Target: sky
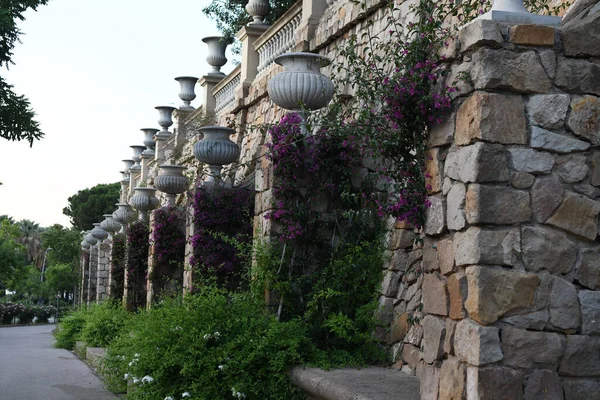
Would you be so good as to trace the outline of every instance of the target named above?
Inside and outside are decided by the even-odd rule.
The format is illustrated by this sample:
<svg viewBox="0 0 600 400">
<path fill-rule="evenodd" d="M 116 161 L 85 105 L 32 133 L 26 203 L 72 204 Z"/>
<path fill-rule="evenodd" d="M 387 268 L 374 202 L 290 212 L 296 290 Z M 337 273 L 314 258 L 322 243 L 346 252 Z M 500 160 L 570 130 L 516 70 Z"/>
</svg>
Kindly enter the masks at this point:
<svg viewBox="0 0 600 400">
<path fill-rule="evenodd" d="M 13 142 L 0 139 L 0 209 L 0 215 L 7 214 L 16 220 L 30 219 L 45 227 L 56 223 L 70 227 L 69 218 L 61 213 L 69 197 L 78 191 L 102 183 L 112 183 L 121 180 L 122 159 L 132 158 L 131 145 L 141 145 L 144 138 L 140 128 L 157 127 L 158 114 L 154 107 L 161 105 L 180 106 L 179 84 L 173 79 L 178 76 L 202 76 L 212 69 L 205 61 L 208 51 L 201 38 L 218 34 L 215 23 L 204 16 L 201 9 L 209 4 L 210 0 L 50 0 L 48 4 L 25 14 L 26 20 L 18 25 L 24 33 L 14 50 L 14 66 L 0 71 L 17 94 L 24 94 L 30 101 L 45 137 L 30 148 L 28 142 Z M 191 105 L 199 106 L 202 88 L 196 84 L 197 99 Z M 231 61 L 222 69 L 226 74 L 233 68 Z"/>
</svg>

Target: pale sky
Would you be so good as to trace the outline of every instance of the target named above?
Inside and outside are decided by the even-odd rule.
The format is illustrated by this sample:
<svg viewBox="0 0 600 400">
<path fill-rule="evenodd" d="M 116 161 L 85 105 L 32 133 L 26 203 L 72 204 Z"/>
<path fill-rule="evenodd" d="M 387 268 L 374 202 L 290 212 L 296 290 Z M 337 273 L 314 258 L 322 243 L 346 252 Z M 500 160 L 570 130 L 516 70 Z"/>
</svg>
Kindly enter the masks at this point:
<svg viewBox="0 0 600 400">
<path fill-rule="evenodd" d="M 154 107 L 160 105 L 180 106 L 179 85 L 173 78 L 187 75 L 201 77 L 212 68 L 206 63 L 207 49 L 201 38 L 218 34 L 215 23 L 207 19 L 201 11 L 210 0 L 50 0 L 49 4 L 26 14 L 26 21 L 18 25 L 24 33 L 14 51 L 14 66 L 0 72 L 17 93 L 28 97 L 46 136 L 29 148 L 28 142 L 11 142 L 0 139 L 0 213 L 12 216 L 15 220 L 30 219 L 45 227 L 57 223 L 70 227 L 69 218 L 61 213 L 67 205 L 67 198 L 80 190 L 102 183 L 112 183 L 121 179 L 122 159 L 131 158 L 130 145 L 141 145 L 144 138 L 140 128 L 157 127 L 158 114 Z M 198 107 L 202 88 L 196 84 L 197 99 L 191 104 Z M 233 68 L 231 61 L 222 69 L 226 73 Z"/>
</svg>

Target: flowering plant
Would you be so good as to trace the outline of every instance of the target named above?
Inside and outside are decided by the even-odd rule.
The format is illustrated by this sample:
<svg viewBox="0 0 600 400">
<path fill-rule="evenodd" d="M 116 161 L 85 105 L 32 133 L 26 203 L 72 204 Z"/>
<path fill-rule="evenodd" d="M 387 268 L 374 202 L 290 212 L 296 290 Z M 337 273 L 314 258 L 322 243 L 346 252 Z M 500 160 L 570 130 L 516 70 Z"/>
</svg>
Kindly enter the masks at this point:
<svg viewBox="0 0 600 400">
<path fill-rule="evenodd" d="M 183 261 L 186 243 L 184 226 L 185 220 L 185 216 L 182 210 L 171 204 L 154 211 L 154 228 L 152 234 L 152 242 L 154 246 L 154 257 L 157 262 L 162 263 L 168 263 L 172 261 L 179 263 Z"/>
<path fill-rule="evenodd" d="M 115 299 L 122 299 L 124 290 L 125 266 L 125 249 L 126 235 L 122 233 L 113 235 L 112 241 L 111 268 L 111 297 Z"/>
<path fill-rule="evenodd" d="M 128 289 L 128 300 L 135 309 L 144 306 L 146 300 L 145 296 L 146 276 L 148 265 L 149 235 L 149 229 L 145 222 L 140 221 L 136 221 L 129 226 L 127 233 L 126 262 L 126 269 Z"/>
</svg>

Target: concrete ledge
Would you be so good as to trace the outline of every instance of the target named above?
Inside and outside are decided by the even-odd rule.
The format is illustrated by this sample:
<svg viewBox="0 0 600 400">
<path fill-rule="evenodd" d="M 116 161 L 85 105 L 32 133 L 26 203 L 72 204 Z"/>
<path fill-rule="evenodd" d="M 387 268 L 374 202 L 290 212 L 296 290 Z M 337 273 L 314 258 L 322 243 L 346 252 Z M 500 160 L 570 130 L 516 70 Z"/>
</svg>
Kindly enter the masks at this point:
<svg viewBox="0 0 600 400">
<path fill-rule="evenodd" d="M 86 350 L 87 346 L 85 342 L 81 341 L 76 341 L 73 351 L 81 360 L 85 360 L 86 358 Z"/>
<path fill-rule="evenodd" d="M 419 379 L 395 370 L 377 367 L 367 367 L 362 369 L 348 368 L 325 371 L 321 369 L 296 366 L 290 372 L 292 380 L 295 384 L 316 400 L 420 400 Z"/>
<path fill-rule="evenodd" d="M 90 365 L 95 369 L 97 369 L 102 358 L 104 358 L 106 354 L 106 348 L 92 347 L 87 347 L 86 352 L 86 358 Z"/>
</svg>

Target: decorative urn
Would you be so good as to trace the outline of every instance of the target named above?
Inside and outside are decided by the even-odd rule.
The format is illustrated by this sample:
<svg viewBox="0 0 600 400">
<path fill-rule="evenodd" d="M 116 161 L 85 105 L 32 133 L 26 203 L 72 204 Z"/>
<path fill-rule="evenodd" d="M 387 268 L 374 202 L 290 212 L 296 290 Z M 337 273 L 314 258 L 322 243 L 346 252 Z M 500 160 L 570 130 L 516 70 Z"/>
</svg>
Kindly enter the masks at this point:
<svg viewBox="0 0 600 400">
<path fill-rule="evenodd" d="M 183 171 L 187 168 L 177 165 L 168 165 L 164 164 L 159 166 L 159 174 L 155 177 L 154 182 L 155 188 L 162 192 L 167 194 L 167 200 L 169 204 L 175 204 L 176 195 L 185 192 L 190 184 L 188 178 L 183 175 Z"/>
<path fill-rule="evenodd" d="M 153 128 L 142 128 L 141 130 L 144 134 L 144 139 L 143 143 L 146 148 L 143 152 L 142 155 L 152 156 L 153 158 L 155 149 L 154 135 L 160 130 Z"/>
<path fill-rule="evenodd" d="M 193 111 L 196 109 L 190 104 L 196 97 L 195 90 L 195 86 L 199 78 L 187 76 L 181 76 L 174 79 L 179 82 L 180 86 L 179 98 L 184 102 L 179 108 L 179 110 L 188 111 Z"/>
<path fill-rule="evenodd" d="M 253 22 L 250 23 L 250 25 L 264 25 L 266 16 L 269 14 L 270 8 L 269 0 L 250 0 L 245 8 L 249 15 L 253 16 Z"/>
<path fill-rule="evenodd" d="M 172 134 L 168 129 L 173 124 L 172 117 L 173 111 L 177 108 L 170 106 L 158 106 L 154 108 L 159 111 L 159 118 L 158 123 L 162 130 L 155 134 L 163 136 Z"/>
<path fill-rule="evenodd" d="M 122 228 L 121 224 L 114 219 L 112 214 L 104 214 L 105 219 L 100 223 L 100 227 L 110 234 L 113 234 L 117 232 Z"/>
<path fill-rule="evenodd" d="M 124 159 L 126 160 L 122 160 L 122 161 L 125 165 L 124 173 L 126 174 L 130 174 L 129 173 L 130 168 L 136 163 L 131 159 Z"/>
<path fill-rule="evenodd" d="M 104 240 L 108 238 L 108 232 L 103 229 L 100 227 L 100 223 L 93 223 L 94 227 L 90 232 L 91 236 L 98 240 L 100 243 Z"/>
<path fill-rule="evenodd" d="M 94 238 L 89 231 L 84 238 L 85 241 L 92 246 L 96 245 L 98 243 L 98 239 Z"/>
<path fill-rule="evenodd" d="M 321 68 L 330 64 L 330 60 L 317 54 L 300 52 L 290 52 L 276 58 L 275 62 L 284 67 L 284 71 L 278 74 L 268 82 L 268 94 L 273 102 L 286 110 L 299 111 L 305 108 L 309 110 L 316 110 L 324 107 L 331 101 L 334 91 L 334 87 L 331 80 L 320 72 Z"/>
<path fill-rule="evenodd" d="M 155 196 L 156 189 L 149 187 L 134 187 L 135 194 L 131 197 L 130 202 L 132 207 L 140 212 L 140 221 L 148 221 L 148 212 L 154 210 L 160 205 L 159 200 Z"/>
<path fill-rule="evenodd" d="M 141 160 L 141 156 L 146 147 L 141 145 L 133 145 L 129 147 L 132 148 L 134 153 L 132 158 L 135 164 L 131 166 L 129 170 L 135 172 L 139 172 L 142 168 L 140 164 Z"/>
<path fill-rule="evenodd" d="M 209 65 L 213 67 L 212 71 L 207 74 L 212 75 L 224 76 L 225 74 L 220 71 L 222 66 L 223 66 L 227 63 L 227 59 L 225 54 L 228 44 L 224 37 L 220 36 L 210 36 L 202 39 L 202 41 L 208 45 L 209 52 L 208 56 L 206 60 Z"/>
<path fill-rule="evenodd" d="M 121 174 L 121 183 L 126 186 L 130 184 L 129 183 L 130 178 L 129 174 L 124 171 L 119 171 Z"/>
<path fill-rule="evenodd" d="M 91 246 L 84 238 L 81 243 L 81 248 L 84 252 L 88 252 Z"/>
<path fill-rule="evenodd" d="M 223 166 L 231 163 L 237 160 L 240 154 L 240 147 L 228 138 L 231 134 L 236 133 L 234 129 L 218 126 L 207 126 L 200 129 L 204 136 L 202 140 L 198 141 L 194 146 L 194 156 L 201 162 L 209 165 L 209 176 L 204 180 L 205 184 L 214 184 L 216 179 L 220 177 Z"/>
<path fill-rule="evenodd" d="M 121 224 L 123 227 L 128 224 L 132 222 L 136 219 L 136 212 L 132 209 L 130 205 L 126 203 L 117 203 L 117 210 L 113 212 L 112 216 L 113 216 L 114 220 Z"/>
</svg>

